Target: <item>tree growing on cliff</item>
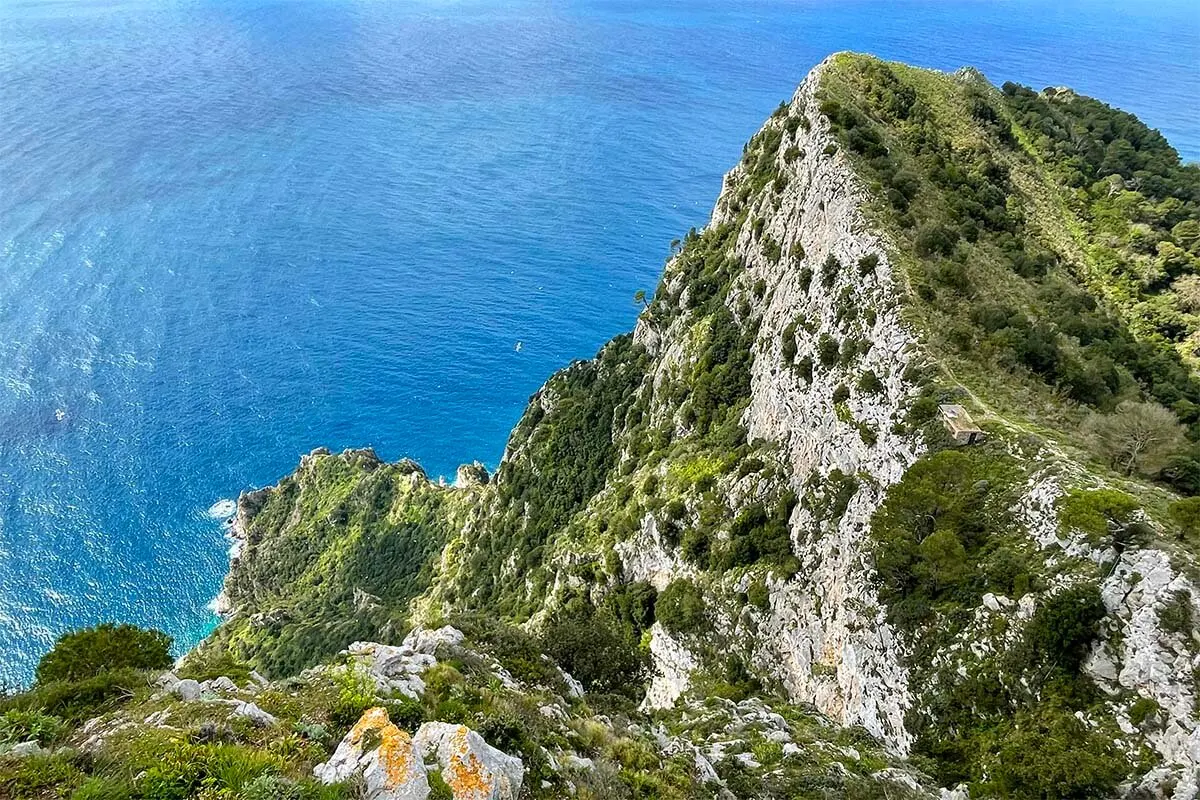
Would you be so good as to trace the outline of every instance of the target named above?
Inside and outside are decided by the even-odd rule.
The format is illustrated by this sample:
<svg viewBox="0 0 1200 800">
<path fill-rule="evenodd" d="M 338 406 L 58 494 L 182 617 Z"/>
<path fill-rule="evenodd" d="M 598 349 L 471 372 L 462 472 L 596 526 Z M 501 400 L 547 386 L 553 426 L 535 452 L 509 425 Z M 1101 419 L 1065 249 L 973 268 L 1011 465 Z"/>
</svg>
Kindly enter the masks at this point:
<svg viewBox="0 0 1200 800">
<path fill-rule="evenodd" d="M 1112 415 L 1093 414 L 1085 423 L 1084 431 L 1114 468 L 1126 475 L 1153 475 L 1163 468 L 1172 455 L 1182 448 L 1186 441 L 1184 428 L 1173 412 L 1158 404 L 1126 401 L 1119 404 Z"/>
</svg>

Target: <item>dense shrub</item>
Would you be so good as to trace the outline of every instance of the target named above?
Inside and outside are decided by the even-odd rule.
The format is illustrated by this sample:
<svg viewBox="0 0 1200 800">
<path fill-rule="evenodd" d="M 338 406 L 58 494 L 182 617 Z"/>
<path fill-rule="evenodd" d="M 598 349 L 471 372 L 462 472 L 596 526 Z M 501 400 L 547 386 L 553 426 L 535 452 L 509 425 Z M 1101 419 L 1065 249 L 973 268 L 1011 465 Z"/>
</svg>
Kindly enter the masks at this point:
<svg viewBox="0 0 1200 800">
<path fill-rule="evenodd" d="M 1042 601 L 1025 627 L 1021 646 L 1013 651 L 1012 657 L 1019 668 L 1019 673 L 1031 676 L 1045 668 L 1069 674 L 1077 673 L 1099 631 L 1099 624 L 1106 612 L 1098 587 L 1092 584 L 1083 584 L 1063 590 Z"/>
<path fill-rule="evenodd" d="M 42 657 L 36 669 L 36 678 L 39 683 L 58 681 L 77 681 L 94 676 L 106 671 L 125 668 L 136 669 L 167 669 L 174 663 L 170 655 L 171 637 L 158 631 L 142 629 L 132 625 L 107 623 L 62 635 L 48 654 Z"/>
<path fill-rule="evenodd" d="M 688 579 L 675 579 L 658 596 L 655 608 L 656 620 L 671 632 L 682 633 L 695 632 L 705 623 L 706 615 L 704 599 L 696 585 Z"/>
<path fill-rule="evenodd" d="M 760 502 L 753 504 L 739 512 L 730 526 L 728 540 L 723 543 L 710 563 L 711 568 L 726 570 L 739 566 L 752 564 L 763 558 L 779 565 L 785 565 L 792 557 L 788 520 L 797 500 L 795 493 L 787 492 L 769 507 Z"/>
<path fill-rule="evenodd" d="M 1052 798 L 1087 800 L 1110 796 L 1131 769 L 1128 757 L 1116 744 L 1112 732 L 1095 729 L 1076 717 L 1071 710 L 1051 705 L 1040 705 L 1020 712 L 1000 725 L 987 738 L 980 772 L 988 775 L 982 786 L 985 792 L 1015 800 L 1042 800 Z"/>
<path fill-rule="evenodd" d="M 1171 518 L 1178 527 L 1181 535 L 1186 538 L 1193 540 L 1200 538 L 1200 497 L 1189 497 L 1171 504 L 1169 511 Z"/>
<path fill-rule="evenodd" d="M 1004 457 L 978 448 L 971 452 L 944 450 L 918 460 L 888 492 L 884 504 L 872 519 L 872 535 L 876 541 L 875 565 L 882 584 L 880 593 L 893 620 L 909 630 L 929 616 L 936 606 L 975 606 L 985 590 L 1011 595 L 1024 569 L 1012 563 L 1021 559 L 1012 548 L 1004 548 L 1004 536 L 1012 526 L 1007 473 L 1011 470 Z"/>
<path fill-rule="evenodd" d="M 24 710 L 37 710 L 77 723 L 111 709 L 146 689 L 148 683 L 145 675 L 129 668 L 123 668 L 106 671 L 78 681 L 53 681 L 37 684 L 27 692 L 0 700 L 0 712 L 11 709 Z"/>
<path fill-rule="evenodd" d="M 1105 489 L 1088 490 L 1072 489 L 1059 500 L 1058 515 L 1060 524 L 1069 530 L 1078 530 L 1086 534 L 1094 544 L 1122 542 L 1126 533 L 1136 522 L 1140 505 L 1136 498 L 1121 491 Z"/>
<path fill-rule="evenodd" d="M 858 384 L 858 389 L 862 392 L 872 394 L 881 392 L 884 388 L 882 383 L 874 371 L 868 370 L 861 375 Z"/>
<path fill-rule="evenodd" d="M 819 337 L 817 350 L 819 361 L 824 367 L 829 368 L 838 363 L 841 356 L 841 346 L 837 339 L 824 333 Z"/>
<path fill-rule="evenodd" d="M 626 694 L 640 699 L 643 681 L 648 668 L 646 655 L 639 650 L 636 638 L 605 614 L 599 612 L 588 604 L 577 602 L 569 605 L 558 613 L 545 628 L 540 638 L 541 648 L 590 692 Z"/>
</svg>

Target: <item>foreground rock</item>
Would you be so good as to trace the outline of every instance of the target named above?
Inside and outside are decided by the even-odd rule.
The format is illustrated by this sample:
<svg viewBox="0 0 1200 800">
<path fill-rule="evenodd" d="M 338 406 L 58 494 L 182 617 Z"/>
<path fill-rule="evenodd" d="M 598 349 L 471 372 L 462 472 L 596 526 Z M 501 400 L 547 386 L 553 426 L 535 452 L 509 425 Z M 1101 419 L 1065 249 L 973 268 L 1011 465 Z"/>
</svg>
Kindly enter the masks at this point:
<svg viewBox="0 0 1200 800">
<path fill-rule="evenodd" d="M 520 792 L 524 776 L 523 762 L 491 746 L 477 733 L 464 726 L 440 722 L 427 722 L 422 725 L 413 740 L 414 746 L 426 760 L 436 759 L 443 779 L 452 791 L 455 800 L 514 800 Z"/>
<path fill-rule="evenodd" d="M 412 738 L 391 722 L 385 709 L 378 707 L 367 710 L 343 739 L 329 761 L 319 765 L 314 770 L 314 775 L 324 783 L 330 784 L 348 781 L 356 776 L 362 776 L 365 800 L 424 800 L 429 796 L 430 788 L 423 762 L 417 755 Z"/>
</svg>

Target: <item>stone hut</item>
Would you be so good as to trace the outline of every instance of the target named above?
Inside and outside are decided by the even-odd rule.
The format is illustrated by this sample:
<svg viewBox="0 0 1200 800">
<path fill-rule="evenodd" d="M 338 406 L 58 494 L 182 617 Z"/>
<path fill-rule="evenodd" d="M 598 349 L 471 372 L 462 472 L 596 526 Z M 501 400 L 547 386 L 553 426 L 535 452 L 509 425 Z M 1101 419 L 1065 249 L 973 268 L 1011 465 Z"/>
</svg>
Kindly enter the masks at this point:
<svg viewBox="0 0 1200 800">
<path fill-rule="evenodd" d="M 938 409 L 943 423 L 957 444 L 964 445 L 975 444 L 983 439 L 983 431 L 976 426 L 972 418 L 963 406 L 956 404 L 941 404 Z"/>
</svg>

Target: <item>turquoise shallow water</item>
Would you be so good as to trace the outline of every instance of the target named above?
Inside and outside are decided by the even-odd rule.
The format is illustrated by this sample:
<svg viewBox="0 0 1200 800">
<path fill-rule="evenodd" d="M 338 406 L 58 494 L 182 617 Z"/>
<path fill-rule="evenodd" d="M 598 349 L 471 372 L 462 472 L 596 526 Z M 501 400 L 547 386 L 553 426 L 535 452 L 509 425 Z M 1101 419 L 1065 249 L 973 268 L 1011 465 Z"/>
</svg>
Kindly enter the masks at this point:
<svg viewBox="0 0 1200 800">
<path fill-rule="evenodd" d="M 590 353 L 634 320 L 633 290 L 653 287 L 671 239 L 705 220 L 723 172 L 739 158 L 742 144 L 814 64 L 835 49 L 859 49 L 940 69 L 974 63 L 995 80 L 1072 86 L 1138 113 L 1192 159 L 1200 157 L 1200 11 L 1178 0 L 1147 4 L 963 0 L 668 2 L 293 0 L 3 0 L 0 4 L 0 680 L 26 680 L 38 655 L 65 629 L 111 618 L 156 625 L 190 645 L 214 623 L 206 608 L 227 567 L 217 502 L 279 478 L 310 448 L 373 445 L 385 457 L 415 456 L 435 475 L 475 458 L 494 464 L 529 394 L 557 367 Z"/>
</svg>

